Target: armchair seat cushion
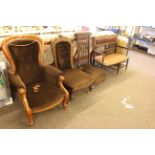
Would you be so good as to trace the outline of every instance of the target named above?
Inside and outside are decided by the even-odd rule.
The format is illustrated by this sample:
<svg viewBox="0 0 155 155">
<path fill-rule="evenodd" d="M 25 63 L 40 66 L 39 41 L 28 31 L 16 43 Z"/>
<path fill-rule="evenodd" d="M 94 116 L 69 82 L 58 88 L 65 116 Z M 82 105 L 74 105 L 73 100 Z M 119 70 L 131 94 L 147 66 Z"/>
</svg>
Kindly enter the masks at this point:
<svg viewBox="0 0 155 155">
<path fill-rule="evenodd" d="M 73 90 L 83 89 L 84 88 L 89 87 L 94 81 L 92 77 L 87 73 L 86 73 L 83 71 L 79 69 L 70 69 L 72 70 L 68 70 L 63 73 L 63 75 L 65 78 L 64 83 L 65 85 Z"/>
<path fill-rule="evenodd" d="M 51 108 L 53 105 L 53 107 L 58 104 L 62 102 L 64 98 L 64 94 L 63 90 L 50 84 L 51 83 L 43 82 L 42 83 L 38 83 L 33 85 L 29 85 L 27 88 L 27 92 L 26 93 L 29 104 L 32 109 L 35 108 L 47 107 Z"/>
<path fill-rule="evenodd" d="M 96 84 L 105 80 L 105 77 L 106 75 L 104 70 L 98 67 L 94 66 L 90 64 L 87 64 L 83 66 L 83 70 L 89 74 L 91 75 L 94 80 L 94 84 Z"/>
</svg>

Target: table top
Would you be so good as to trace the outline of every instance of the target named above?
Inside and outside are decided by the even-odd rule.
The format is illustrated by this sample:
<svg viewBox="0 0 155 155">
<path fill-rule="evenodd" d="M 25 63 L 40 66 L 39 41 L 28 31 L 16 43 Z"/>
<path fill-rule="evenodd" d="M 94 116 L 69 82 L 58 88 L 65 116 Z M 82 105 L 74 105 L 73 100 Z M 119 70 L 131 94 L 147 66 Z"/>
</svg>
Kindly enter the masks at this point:
<svg viewBox="0 0 155 155">
<path fill-rule="evenodd" d="M 106 56 L 103 57 L 101 54 L 101 56 L 97 56 L 95 59 L 96 61 L 106 66 L 109 66 L 117 64 L 127 60 L 128 58 L 126 55 L 114 53 L 115 54 L 110 54 Z M 102 63 L 102 58 L 104 60 Z"/>
</svg>

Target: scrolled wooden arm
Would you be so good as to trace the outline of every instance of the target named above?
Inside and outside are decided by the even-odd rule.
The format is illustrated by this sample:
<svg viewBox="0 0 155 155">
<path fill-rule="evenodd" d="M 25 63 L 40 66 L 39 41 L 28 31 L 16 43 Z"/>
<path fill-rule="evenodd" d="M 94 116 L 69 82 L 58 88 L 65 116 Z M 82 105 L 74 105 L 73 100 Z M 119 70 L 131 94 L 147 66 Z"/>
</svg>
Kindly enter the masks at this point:
<svg viewBox="0 0 155 155">
<path fill-rule="evenodd" d="M 91 51 L 94 53 L 96 53 L 102 55 L 105 53 L 95 50 Z"/>
<path fill-rule="evenodd" d="M 66 89 L 63 84 L 64 78 L 61 74 L 58 78 L 58 86 L 63 90 L 65 95 L 64 94 L 64 99 L 63 104 L 65 110 L 66 108 L 66 104 L 68 103 L 69 99 L 69 94 L 67 90 Z"/>
<path fill-rule="evenodd" d="M 128 50 L 130 48 L 126 47 L 124 47 L 119 45 L 116 47 L 121 48 Z"/>
<path fill-rule="evenodd" d="M 27 99 L 26 94 L 26 90 L 22 88 L 19 88 L 18 91 L 18 93 L 21 99 L 23 104 L 28 117 L 30 127 L 31 126 L 33 125 L 32 113 L 32 110 L 29 105 Z"/>
<path fill-rule="evenodd" d="M 102 55 L 102 62 L 104 62 L 104 57 L 106 54 L 106 53 L 95 50 L 92 51 L 92 57 L 91 55 L 92 59 L 91 57 L 92 60 L 90 61 L 94 62 L 95 60 L 96 54 Z"/>
</svg>

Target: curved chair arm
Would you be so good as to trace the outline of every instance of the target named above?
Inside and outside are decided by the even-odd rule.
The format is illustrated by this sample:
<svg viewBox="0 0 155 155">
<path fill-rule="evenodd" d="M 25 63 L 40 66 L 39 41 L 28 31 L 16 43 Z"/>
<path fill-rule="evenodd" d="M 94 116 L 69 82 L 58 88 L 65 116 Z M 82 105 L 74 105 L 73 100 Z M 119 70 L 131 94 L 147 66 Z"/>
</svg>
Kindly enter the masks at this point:
<svg viewBox="0 0 155 155">
<path fill-rule="evenodd" d="M 103 52 L 95 50 L 94 50 L 90 53 L 92 53 L 91 58 L 91 62 L 93 65 L 95 61 L 95 57 L 98 55 L 102 55 L 103 56 L 102 59 L 102 63 L 104 60 L 104 56 L 107 55 Z"/>
<path fill-rule="evenodd" d="M 120 48 L 127 49 L 128 51 L 129 48 L 128 47 L 124 47 L 119 45 L 116 46 Z"/>
<path fill-rule="evenodd" d="M 66 103 L 70 102 L 69 101 L 69 94 L 67 90 L 66 89 L 63 84 L 64 78 L 61 74 L 58 79 L 58 86 L 63 90 L 65 95 L 64 96 L 64 109 L 66 109 Z"/>
<path fill-rule="evenodd" d="M 26 89 L 26 87 L 24 83 L 18 74 L 13 74 L 15 75 L 8 74 L 8 78 L 11 85 L 17 89 L 21 88 Z"/>
<path fill-rule="evenodd" d="M 26 89 L 21 88 L 19 89 L 18 90 L 18 94 L 24 106 L 29 122 L 29 125 L 32 126 L 33 124 L 32 111 L 32 110 L 29 105 L 27 100 L 26 93 Z"/>
<path fill-rule="evenodd" d="M 46 81 L 58 86 L 58 82 L 57 84 L 58 78 L 61 74 L 62 75 L 63 72 L 58 69 L 55 67 L 51 65 L 47 65 L 43 67 L 44 79 Z"/>
<path fill-rule="evenodd" d="M 95 50 L 91 51 L 94 53 L 101 54 L 99 55 L 105 54 L 103 52 Z"/>
</svg>

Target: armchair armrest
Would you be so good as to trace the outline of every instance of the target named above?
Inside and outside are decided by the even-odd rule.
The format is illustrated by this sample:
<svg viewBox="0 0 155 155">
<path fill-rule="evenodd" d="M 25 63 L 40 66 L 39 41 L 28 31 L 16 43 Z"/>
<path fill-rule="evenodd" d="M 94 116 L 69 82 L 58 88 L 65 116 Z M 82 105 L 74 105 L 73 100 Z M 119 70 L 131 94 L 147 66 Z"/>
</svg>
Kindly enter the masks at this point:
<svg viewBox="0 0 155 155">
<path fill-rule="evenodd" d="M 13 74 L 15 75 L 8 74 L 8 78 L 11 85 L 17 89 L 17 90 L 22 88 L 26 90 L 26 87 L 24 83 L 18 74 Z"/>
<path fill-rule="evenodd" d="M 100 51 L 93 50 L 92 52 L 95 53 L 102 55 L 106 54 Z"/>
<path fill-rule="evenodd" d="M 104 55 L 105 57 L 106 53 L 100 51 L 94 50 L 92 52 L 91 59 L 91 63 L 94 64 L 95 62 L 95 60 L 96 54 L 101 55 L 103 56 L 102 61 L 104 61 Z"/>
<path fill-rule="evenodd" d="M 46 65 L 46 67 L 45 65 L 43 69 L 44 75 L 44 80 L 47 82 L 49 82 L 55 85 L 58 85 L 58 79 L 60 75 L 62 75 L 63 72 L 58 69 L 55 67 L 51 65 Z"/>
<path fill-rule="evenodd" d="M 107 54 L 104 52 L 94 50 L 94 51 L 91 52 L 95 54 L 93 54 L 94 60 L 97 55 L 96 54 L 104 56 Z"/>
<path fill-rule="evenodd" d="M 129 50 L 128 49 L 130 48 L 121 46 L 118 45 L 117 47 L 125 49 Z"/>
</svg>

